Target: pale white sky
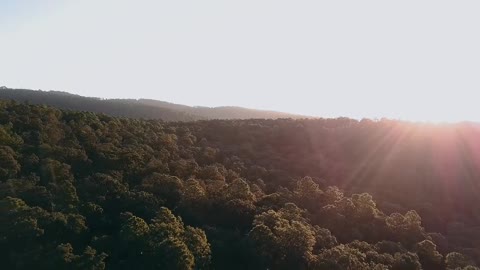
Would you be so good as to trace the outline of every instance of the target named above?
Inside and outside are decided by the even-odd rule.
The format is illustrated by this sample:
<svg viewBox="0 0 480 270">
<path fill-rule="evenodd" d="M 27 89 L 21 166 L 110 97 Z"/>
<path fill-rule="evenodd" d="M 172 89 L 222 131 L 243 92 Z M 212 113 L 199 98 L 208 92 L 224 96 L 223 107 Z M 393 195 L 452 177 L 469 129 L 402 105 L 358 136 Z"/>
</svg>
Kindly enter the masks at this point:
<svg viewBox="0 0 480 270">
<path fill-rule="evenodd" d="M 480 1 L 449 0 L 345 1 L 221 0 L 217 1 L 101 0 L 62 1 L 58 0 L 1 0 L 0 5 L 0 85 L 11 87 L 65 91 L 89 96 L 131 98 L 151 98 L 184 104 L 209 106 L 232 105 L 328 117 L 342 116 L 378 118 L 382 117 L 435 121 L 480 120 Z"/>
</svg>

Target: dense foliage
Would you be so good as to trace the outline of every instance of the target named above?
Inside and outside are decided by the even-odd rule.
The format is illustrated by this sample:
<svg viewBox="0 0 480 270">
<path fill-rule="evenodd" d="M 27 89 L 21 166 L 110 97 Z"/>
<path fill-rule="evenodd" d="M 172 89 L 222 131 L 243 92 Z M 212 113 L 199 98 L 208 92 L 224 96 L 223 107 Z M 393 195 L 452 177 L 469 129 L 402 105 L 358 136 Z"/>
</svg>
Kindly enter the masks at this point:
<svg viewBox="0 0 480 270">
<path fill-rule="evenodd" d="M 103 113 L 111 116 L 135 118 L 150 119 L 157 119 L 167 121 L 185 121 L 215 119 L 234 119 L 269 118 L 273 119 L 280 118 L 301 118 L 301 116 L 279 112 L 249 109 L 240 107 L 194 107 L 155 100 L 143 99 L 104 99 L 89 97 L 85 97 L 64 92 L 56 91 L 38 91 L 23 89 L 11 89 L 4 87 L 0 87 L 0 99 L 10 100 L 14 100 L 18 102 L 28 102 L 32 104 L 48 105 L 63 109 Z"/>
<path fill-rule="evenodd" d="M 444 126 L 421 125 L 391 121 L 356 121 L 347 119 L 289 120 L 227 120 L 167 123 L 155 120 L 122 119 L 86 112 L 63 111 L 49 107 L 0 101 L 0 257 L 2 269 L 376 269 L 476 269 L 480 255 L 480 230 L 479 187 L 480 159 L 479 128 L 471 124 Z"/>
</svg>

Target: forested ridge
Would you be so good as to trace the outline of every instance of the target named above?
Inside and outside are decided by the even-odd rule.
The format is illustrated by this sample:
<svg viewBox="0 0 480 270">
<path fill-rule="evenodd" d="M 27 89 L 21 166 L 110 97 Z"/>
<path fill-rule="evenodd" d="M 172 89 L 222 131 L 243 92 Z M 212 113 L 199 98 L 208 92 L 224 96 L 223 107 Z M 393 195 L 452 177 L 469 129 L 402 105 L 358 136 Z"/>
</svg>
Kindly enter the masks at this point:
<svg viewBox="0 0 480 270">
<path fill-rule="evenodd" d="M 64 111 L 46 106 L 0 101 L 0 260 L 2 269 L 326 269 L 390 269 L 394 270 L 427 269 L 476 269 L 480 262 L 480 126 L 470 123 L 446 125 L 420 124 L 387 120 L 380 121 L 340 119 L 218 120 L 187 122 L 169 122 L 120 118 L 89 112 Z"/>
<path fill-rule="evenodd" d="M 291 118 L 306 118 L 304 116 L 272 111 L 250 109 L 239 107 L 228 106 L 220 107 L 194 107 L 162 101 L 149 99 L 104 99 L 92 97 L 86 97 L 65 92 L 59 91 L 49 91 L 22 89 L 12 89 L 5 87 L 0 87 L 0 99 L 9 100 L 13 100 L 19 102 L 27 102 L 31 104 L 48 105 L 67 110 L 86 111 L 106 114 L 111 116 L 144 119 L 154 119 L 168 121 L 188 121 L 214 119 L 249 119 L 253 118 L 264 119 Z"/>
</svg>

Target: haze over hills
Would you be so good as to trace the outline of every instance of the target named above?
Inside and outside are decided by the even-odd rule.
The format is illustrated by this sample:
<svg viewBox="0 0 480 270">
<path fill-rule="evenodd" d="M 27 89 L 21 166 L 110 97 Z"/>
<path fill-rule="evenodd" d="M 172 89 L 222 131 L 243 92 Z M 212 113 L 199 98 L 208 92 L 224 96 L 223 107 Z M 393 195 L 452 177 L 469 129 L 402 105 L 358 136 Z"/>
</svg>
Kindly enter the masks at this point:
<svg viewBox="0 0 480 270">
<path fill-rule="evenodd" d="M 85 111 L 108 114 L 112 116 L 147 119 L 158 119 L 166 121 L 187 121 L 217 119 L 269 119 L 288 118 L 297 119 L 310 117 L 299 115 L 273 111 L 251 109 L 232 106 L 213 107 L 189 106 L 162 101 L 149 99 L 104 99 L 93 97 L 87 97 L 60 91 L 47 91 L 23 89 L 14 89 L 3 87 L 0 90 L 0 99 L 9 100 L 14 100 L 18 102 L 27 102 L 33 104 L 40 104 L 53 106 L 63 109 Z"/>
</svg>

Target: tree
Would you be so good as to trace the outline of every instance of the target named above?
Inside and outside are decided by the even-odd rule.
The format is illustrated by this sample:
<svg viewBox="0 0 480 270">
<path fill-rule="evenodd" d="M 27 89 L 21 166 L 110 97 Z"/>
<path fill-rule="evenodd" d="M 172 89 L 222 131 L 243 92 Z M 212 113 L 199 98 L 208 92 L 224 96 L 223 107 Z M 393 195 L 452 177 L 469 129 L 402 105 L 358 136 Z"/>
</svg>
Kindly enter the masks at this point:
<svg viewBox="0 0 480 270">
<path fill-rule="evenodd" d="M 315 244 L 314 249 L 316 253 L 320 252 L 320 250 L 327 248 L 331 248 L 337 245 L 338 243 L 336 238 L 331 233 L 328 229 L 319 227 L 320 226 L 316 226 L 314 227 L 315 233 Z"/>
<path fill-rule="evenodd" d="M 107 257 L 106 253 L 97 254 L 96 250 L 87 245 L 82 255 L 75 255 L 73 252 L 73 248 L 71 244 L 69 243 L 58 245 L 54 252 L 51 254 L 49 263 L 44 267 L 51 269 L 76 269 L 101 270 L 105 269 L 106 265 L 104 261 Z"/>
<path fill-rule="evenodd" d="M 21 168 L 21 166 L 18 162 L 16 158 L 16 153 L 10 147 L 6 146 L 0 146 L 0 181 L 4 181 L 10 178 L 14 178 L 17 175 Z"/>
<path fill-rule="evenodd" d="M 128 254 L 128 260 L 123 263 L 124 267 L 129 267 L 140 266 L 145 269 L 203 269 L 208 268 L 210 261 L 210 247 L 205 234 L 201 229 L 190 227 L 185 227 L 181 219 L 175 216 L 168 208 L 163 207 L 159 209 L 156 217 L 148 224 L 144 220 L 129 213 L 124 213 L 122 219 L 124 220 L 120 231 L 121 242 L 123 251 L 119 253 Z"/>
<path fill-rule="evenodd" d="M 165 200 L 167 206 L 172 208 L 177 206 L 181 199 L 183 194 L 183 190 L 184 186 L 182 181 L 178 177 L 157 173 L 155 173 L 150 176 L 144 179 L 139 187 L 140 190 L 143 190 L 151 193 L 163 200 Z"/>
<path fill-rule="evenodd" d="M 447 269 L 456 269 L 464 269 L 469 266 L 473 266 L 475 265 L 473 261 L 471 259 L 464 255 L 460 253 L 456 252 L 452 252 L 448 254 L 447 254 L 445 258 L 445 262 L 447 267 Z"/>
<path fill-rule="evenodd" d="M 337 269 L 356 269 L 363 270 L 372 269 L 366 261 L 366 255 L 361 252 L 357 249 L 350 248 L 344 245 L 338 245 L 338 246 L 328 249 L 323 250 L 318 256 L 315 256 L 311 264 L 312 269 L 324 270 Z"/>
<path fill-rule="evenodd" d="M 404 216 L 398 213 L 394 213 L 386 218 L 386 223 L 391 233 L 393 239 L 401 242 L 404 246 L 409 247 L 413 247 L 417 243 L 425 239 L 425 235 L 423 227 L 421 227 L 421 218 L 416 211 L 408 211 Z"/>
<path fill-rule="evenodd" d="M 426 270 L 431 269 L 433 270 L 443 268 L 442 261 L 443 263 L 443 257 L 436 249 L 436 245 L 432 242 L 429 240 L 425 240 L 423 241 L 418 243 L 416 247 L 416 253 L 418 254 L 422 267 Z"/>
<path fill-rule="evenodd" d="M 0 125 L 0 145 L 11 147 L 15 148 L 21 145 L 23 142 L 22 138 L 18 135 L 12 131 L 12 127 L 13 127 L 11 123 L 10 123 L 6 125 Z"/>
<path fill-rule="evenodd" d="M 232 200 L 236 199 L 244 201 L 254 201 L 255 197 L 251 191 L 249 186 L 247 182 L 243 179 L 237 178 L 239 179 L 236 179 L 227 186 L 225 196 L 226 196 L 226 200 Z"/>
<path fill-rule="evenodd" d="M 211 252 L 210 245 L 208 242 L 207 237 L 204 231 L 198 228 L 191 227 L 186 225 L 184 236 L 186 245 L 194 256 L 195 265 L 195 269 L 208 269 L 210 265 L 211 257 Z"/>
<path fill-rule="evenodd" d="M 422 269 L 421 264 L 418 257 L 415 253 L 411 253 L 410 252 L 406 253 L 396 253 L 394 257 L 394 263 L 392 269 L 393 270 L 420 270 Z"/>
<path fill-rule="evenodd" d="M 297 181 L 296 186 L 293 192 L 294 200 L 298 205 L 309 210 L 314 211 L 318 209 L 318 205 L 321 201 L 323 193 L 320 189 L 318 184 L 314 182 L 311 177 L 305 177 Z"/>
<path fill-rule="evenodd" d="M 212 180 L 225 181 L 225 179 L 224 175 L 220 172 L 221 168 L 218 167 L 220 166 L 214 165 L 210 165 L 200 169 L 197 174 L 198 178 L 206 180 Z"/>
<path fill-rule="evenodd" d="M 100 173 L 95 173 L 97 174 L 92 175 L 77 183 L 77 187 L 79 191 L 80 196 L 90 201 L 99 202 L 103 202 L 106 200 L 116 198 L 124 194 L 128 191 L 128 186 L 122 182 L 121 175 L 117 174 L 112 175 Z"/>
<path fill-rule="evenodd" d="M 263 213 L 255 217 L 253 229 L 249 232 L 249 237 L 253 244 L 259 251 L 262 256 L 265 256 L 265 263 L 267 267 L 286 269 L 296 266 L 304 269 L 309 262 L 305 260 L 312 253 L 315 242 L 315 232 L 312 226 L 304 221 L 306 221 L 301 215 L 302 212 L 293 204 L 288 204 L 277 212 L 272 210 Z"/>
<path fill-rule="evenodd" d="M 73 176 L 70 170 L 70 166 L 55 160 L 50 159 L 46 159 L 42 162 L 41 171 L 41 182 L 48 187 L 53 196 L 54 200 L 55 208 L 59 210 L 74 207 L 78 203 L 79 199 L 74 184 L 73 185 L 74 180 Z"/>
</svg>

